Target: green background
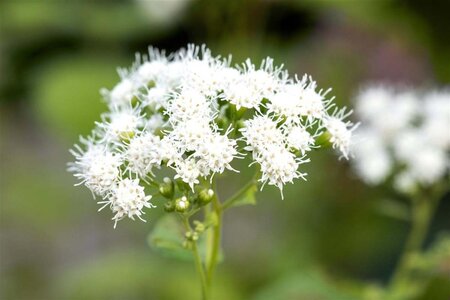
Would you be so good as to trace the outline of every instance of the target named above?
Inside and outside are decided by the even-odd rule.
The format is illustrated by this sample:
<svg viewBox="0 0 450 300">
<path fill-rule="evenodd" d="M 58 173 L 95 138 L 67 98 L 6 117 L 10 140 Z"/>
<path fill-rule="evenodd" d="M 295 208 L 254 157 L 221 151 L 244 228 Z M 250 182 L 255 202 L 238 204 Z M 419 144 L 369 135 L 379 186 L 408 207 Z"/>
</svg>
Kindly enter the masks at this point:
<svg viewBox="0 0 450 300">
<path fill-rule="evenodd" d="M 449 1 L 385 1 L 381 0 L 291 1 L 170 0 L 166 1 L 23 1 L 5 0 L 0 5 L 0 300 L 155 299 L 199 299 L 199 287 L 192 263 L 174 261 L 159 255 L 147 245 L 147 236 L 162 213 L 162 205 L 147 214 L 148 223 L 124 221 L 114 230 L 109 211 L 97 212 L 98 206 L 87 189 L 74 187 L 75 179 L 66 172 L 66 163 L 72 159 L 67 150 L 77 141 L 79 134 L 87 134 L 106 107 L 100 97 L 99 88 L 111 88 L 118 80 L 115 67 L 131 65 L 135 52 L 145 52 L 148 45 L 173 51 L 189 43 L 206 43 L 217 56 L 231 53 L 236 64 L 249 57 L 256 61 L 269 56 L 286 65 L 291 74 L 311 74 L 322 88 L 332 87 L 339 105 L 352 105 L 352 98 L 365 83 L 385 82 L 416 87 L 442 87 L 450 82 Z M 258 205 L 235 208 L 225 216 L 224 244 L 225 260 L 218 268 L 219 274 L 214 287 L 215 299 L 282 299 L 376 299 L 380 286 L 388 280 L 402 247 L 409 225 L 397 217 L 401 208 L 391 205 L 390 198 L 402 199 L 387 188 L 368 188 L 358 180 L 344 160 L 338 161 L 332 151 L 319 151 L 311 154 L 312 163 L 305 165 L 309 181 L 286 186 L 283 202 L 275 188 L 269 187 L 257 195 Z M 444 272 L 435 272 L 417 299 L 450 299 L 450 261 L 443 263 Z M 450 202 L 447 196 L 440 205 L 426 243 L 430 245 L 444 232 L 450 230 Z M 229 180 L 219 182 L 219 190 L 226 194 L 238 188 L 242 180 L 233 175 Z"/>
</svg>

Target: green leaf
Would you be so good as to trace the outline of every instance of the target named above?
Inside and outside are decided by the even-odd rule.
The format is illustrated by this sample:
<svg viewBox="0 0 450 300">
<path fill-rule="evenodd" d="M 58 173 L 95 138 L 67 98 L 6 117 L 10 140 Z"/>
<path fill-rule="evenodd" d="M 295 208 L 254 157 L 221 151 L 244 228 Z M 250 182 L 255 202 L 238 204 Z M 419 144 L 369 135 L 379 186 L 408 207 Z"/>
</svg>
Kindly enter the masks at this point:
<svg viewBox="0 0 450 300">
<path fill-rule="evenodd" d="M 175 214 L 168 214 L 160 219 L 155 226 L 153 230 L 148 237 L 148 242 L 152 249 L 161 254 L 167 256 L 178 259 L 185 260 L 192 260 L 192 254 L 190 250 L 183 247 L 183 243 L 185 238 L 185 232 L 184 228 L 179 220 L 177 219 Z"/>
<path fill-rule="evenodd" d="M 193 261 L 193 256 L 192 251 L 189 249 L 182 246 L 185 240 L 185 233 L 186 231 L 181 221 L 177 218 L 176 214 L 167 214 L 158 221 L 153 230 L 148 237 L 148 242 L 151 248 L 158 253 L 164 256 L 185 261 Z M 206 234 L 204 233 L 200 235 L 197 244 L 198 250 L 203 261 L 205 261 L 207 250 L 207 241 Z M 223 258 L 222 251 L 219 249 L 219 263 Z"/>
<path fill-rule="evenodd" d="M 288 276 L 284 277 L 270 285 L 264 288 L 256 294 L 253 300 L 285 299 L 308 300 L 312 299 L 331 300 L 352 300 L 361 299 L 361 297 L 356 295 L 354 291 L 349 291 L 345 288 L 340 286 L 338 282 L 334 282 L 324 277 L 320 272 L 313 270 L 304 270 L 304 272 L 293 273 Z"/>
</svg>

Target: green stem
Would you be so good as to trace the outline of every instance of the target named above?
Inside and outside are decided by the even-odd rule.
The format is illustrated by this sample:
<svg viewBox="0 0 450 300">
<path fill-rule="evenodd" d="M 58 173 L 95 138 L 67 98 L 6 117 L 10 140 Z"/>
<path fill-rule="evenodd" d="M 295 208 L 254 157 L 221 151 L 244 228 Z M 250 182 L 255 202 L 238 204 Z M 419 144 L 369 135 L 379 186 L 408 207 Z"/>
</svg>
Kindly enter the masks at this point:
<svg viewBox="0 0 450 300">
<path fill-rule="evenodd" d="M 435 208 L 440 197 L 428 197 L 424 195 L 415 199 L 412 202 L 411 228 L 403 251 L 390 283 L 389 288 L 390 292 L 395 292 L 397 288 L 410 280 L 411 263 L 411 259 L 415 254 L 420 253 L 423 243 L 427 235 Z"/>
<path fill-rule="evenodd" d="M 192 250 L 194 258 L 196 269 L 199 276 L 200 277 L 202 294 L 202 300 L 208 300 L 208 284 L 207 282 L 204 268 L 200 254 L 198 250 L 197 242 L 196 241 L 192 241 Z M 187 231 L 192 231 L 188 218 L 182 215 L 182 219 L 184 224 Z"/>
<path fill-rule="evenodd" d="M 214 182 L 215 195 L 217 195 L 213 198 L 212 203 L 213 208 L 211 213 L 215 213 L 216 222 L 212 229 L 212 235 L 210 239 L 210 242 L 208 246 L 209 250 L 209 257 L 207 265 L 207 281 L 208 285 L 211 285 L 214 273 L 215 268 L 217 264 L 219 255 L 221 238 L 222 224 L 222 213 L 223 211 L 217 193 L 217 189 Z"/>
<path fill-rule="evenodd" d="M 203 266 L 196 242 L 193 242 L 193 244 L 192 248 L 194 256 L 196 268 L 201 280 L 202 298 L 204 300 L 208 300 L 209 286 L 208 282 L 207 281 Z"/>
</svg>

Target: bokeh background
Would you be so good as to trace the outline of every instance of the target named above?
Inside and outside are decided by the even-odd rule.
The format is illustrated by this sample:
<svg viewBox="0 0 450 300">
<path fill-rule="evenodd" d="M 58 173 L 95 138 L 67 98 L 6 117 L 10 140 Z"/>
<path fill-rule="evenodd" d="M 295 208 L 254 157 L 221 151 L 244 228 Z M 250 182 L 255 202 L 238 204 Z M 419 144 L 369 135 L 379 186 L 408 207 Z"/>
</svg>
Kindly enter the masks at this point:
<svg viewBox="0 0 450 300">
<path fill-rule="evenodd" d="M 147 245 L 147 236 L 161 213 L 162 206 L 148 214 L 149 223 L 122 221 L 114 231 L 108 211 L 97 212 L 98 206 L 87 189 L 74 187 L 75 179 L 66 172 L 66 162 L 71 160 L 68 150 L 77 140 L 79 134 L 87 134 L 106 107 L 98 94 L 101 87 L 111 88 L 119 79 L 115 68 L 132 64 L 135 52 L 145 52 L 149 44 L 172 51 L 191 43 L 206 43 L 216 55 L 232 53 L 234 62 L 239 62 L 248 57 L 258 60 L 271 55 L 277 63 L 285 63 L 291 73 L 311 73 L 321 87 L 332 87 L 340 105 L 351 105 L 352 98 L 363 84 L 375 81 L 422 87 L 442 86 L 450 83 L 450 1 L 331 0 L 309 1 L 266 0 L 229 1 L 161 0 L 111 1 L 5 0 L 0 5 L 0 300 L 137 299 L 199 299 L 197 278 L 191 263 L 174 261 L 159 255 Z M 313 153 L 312 162 L 306 168 L 309 174 L 308 181 L 288 186 L 282 202 L 276 189 L 268 188 L 258 195 L 258 205 L 233 209 L 225 218 L 224 246 L 226 262 L 219 266 L 219 275 L 215 284 L 215 299 L 282 299 L 360 299 L 377 295 L 379 287 L 388 280 L 402 247 L 409 225 L 399 218 L 398 208 L 389 204 L 389 199 L 397 196 L 387 189 L 366 187 L 353 175 L 346 161 L 337 161 L 331 150 Z M 448 275 L 436 273 L 418 299 L 450 299 L 450 282 Z M 447 197 L 440 205 L 427 240 L 429 246 L 444 232 L 450 230 L 450 201 Z M 239 178 L 232 178 L 219 184 L 224 193 L 239 187 Z"/>
</svg>

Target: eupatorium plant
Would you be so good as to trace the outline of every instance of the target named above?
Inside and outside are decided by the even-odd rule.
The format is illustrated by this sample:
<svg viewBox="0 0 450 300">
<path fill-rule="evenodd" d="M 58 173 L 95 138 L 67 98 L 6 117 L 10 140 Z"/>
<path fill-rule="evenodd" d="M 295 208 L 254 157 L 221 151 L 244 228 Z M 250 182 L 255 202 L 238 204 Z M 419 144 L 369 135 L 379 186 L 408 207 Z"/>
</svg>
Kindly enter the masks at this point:
<svg viewBox="0 0 450 300">
<path fill-rule="evenodd" d="M 356 117 L 362 122 L 357 131 L 360 140 L 352 147 L 354 156 L 353 163 L 356 172 L 366 183 L 376 186 L 382 185 L 397 192 L 407 199 L 407 208 L 401 202 L 393 201 L 387 204 L 394 213 L 411 223 L 411 229 L 402 255 L 383 299 L 410 299 L 424 288 L 430 275 L 422 275 L 432 273 L 430 269 L 434 265 L 428 262 L 425 270 L 418 266 L 421 257 L 424 257 L 422 247 L 435 210 L 439 201 L 449 189 L 450 143 L 450 90 L 419 90 L 378 85 L 364 87 L 356 99 Z M 447 239 L 446 250 L 446 259 L 450 258 L 449 245 L 450 239 Z"/>
<path fill-rule="evenodd" d="M 301 165 L 309 161 L 308 152 L 329 142 L 343 157 L 348 158 L 354 124 L 344 120 L 350 112 L 335 107 L 326 90 L 320 89 L 310 76 L 290 76 L 283 66 L 275 66 L 271 58 L 264 59 L 257 67 L 249 60 L 232 67 L 230 58 L 214 57 L 207 48 L 190 45 L 186 48 L 169 55 L 150 47 L 148 55 L 138 56 L 130 69 L 119 69 L 121 80 L 113 89 L 101 90 L 109 109 L 96 124 L 90 136 L 85 138 L 71 151 L 75 158 L 69 167 L 79 182 L 91 190 L 101 207 L 112 210 L 114 224 L 125 218 L 145 220 L 144 213 L 161 205 L 151 199 L 156 193 L 165 198 L 164 210 L 177 216 L 184 227 L 184 241 L 171 243 L 171 247 L 183 247 L 192 251 L 202 283 L 203 298 L 207 298 L 218 255 L 223 211 L 239 203 L 250 202 L 258 185 L 275 185 L 282 193 L 284 185 L 298 179 L 305 179 L 307 174 L 301 170 Z M 235 169 L 234 160 L 248 157 L 256 170 L 254 177 L 233 196 L 224 202 L 218 199 L 215 177 L 228 172 L 240 173 Z"/>
</svg>

